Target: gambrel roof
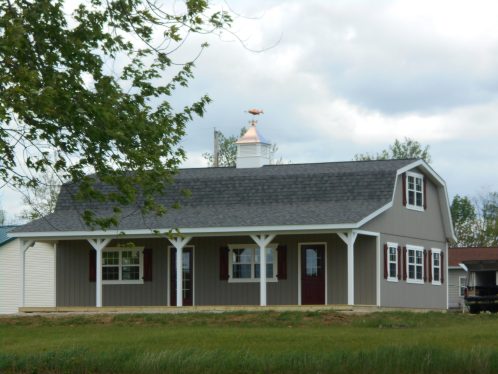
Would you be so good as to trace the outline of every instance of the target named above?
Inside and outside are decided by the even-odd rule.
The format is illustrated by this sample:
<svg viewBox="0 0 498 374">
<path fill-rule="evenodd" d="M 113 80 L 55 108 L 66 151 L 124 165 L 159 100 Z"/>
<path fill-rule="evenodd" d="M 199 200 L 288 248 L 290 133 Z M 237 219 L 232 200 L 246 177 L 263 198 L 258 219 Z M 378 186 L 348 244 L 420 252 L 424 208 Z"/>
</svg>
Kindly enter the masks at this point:
<svg viewBox="0 0 498 374">
<path fill-rule="evenodd" d="M 136 209 L 126 208 L 118 229 L 176 228 L 244 226 L 264 226 L 334 224 L 348 224 L 358 222 L 391 201 L 397 172 L 401 168 L 414 162 L 414 160 L 389 160 L 385 161 L 360 161 L 302 164 L 268 165 L 258 168 L 239 169 L 235 168 L 207 168 L 181 169 L 173 184 L 159 201 L 169 207 L 176 201 L 180 202 L 181 209 L 172 209 L 160 217 L 150 215 L 145 217 Z M 73 231 L 88 230 L 80 216 L 85 209 L 91 209 L 98 213 L 109 214 L 111 207 L 96 203 L 73 201 L 74 184 L 66 184 L 62 188 L 54 213 L 18 228 L 16 232 Z M 180 193 L 183 188 L 191 191 L 191 196 L 187 198 Z"/>
</svg>

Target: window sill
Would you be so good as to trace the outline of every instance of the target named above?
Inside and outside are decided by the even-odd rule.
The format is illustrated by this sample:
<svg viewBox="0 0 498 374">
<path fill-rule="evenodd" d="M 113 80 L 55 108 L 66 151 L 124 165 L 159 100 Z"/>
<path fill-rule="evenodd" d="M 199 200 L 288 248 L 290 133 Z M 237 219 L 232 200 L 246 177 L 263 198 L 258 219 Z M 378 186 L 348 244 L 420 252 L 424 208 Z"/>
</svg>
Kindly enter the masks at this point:
<svg viewBox="0 0 498 374">
<path fill-rule="evenodd" d="M 406 208 L 408 209 L 422 212 L 426 210 L 424 208 L 423 206 L 409 205 L 407 203 Z"/>
<path fill-rule="evenodd" d="M 251 278 L 239 279 L 235 279 L 229 278 L 228 281 L 228 283 L 260 283 L 260 279 L 258 278 Z M 276 278 L 267 278 L 266 281 L 268 283 L 274 282 L 278 282 L 278 279 Z"/>
<path fill-rule="evenodd" d="M 435 285 L 441 285 L 443 284 L 439 281 L 432 281 L 432 284 Z"/>
<path fill-rule="evenodd" d="M 388 276 L 387 281 L 390 282 L 397 282 L 395 283 L 399 282 L 398 278 L 389 278 Z"/>
<path fill-rule="evenodd" d="M 411 279 L 407 279 L 407 281 L 405 282 L 412 284 L 424 284 L 424 281 L 423 280 Z"/>
<path fill-rule="evenodd" d="M 105 285 L 137 285 L 144 284 L 144 281 L 142 280 L 127 280 L 129 281 L 123 280 L 117 280 L 115 281 L 102 281 L 102 284 Z"/>
</svg>

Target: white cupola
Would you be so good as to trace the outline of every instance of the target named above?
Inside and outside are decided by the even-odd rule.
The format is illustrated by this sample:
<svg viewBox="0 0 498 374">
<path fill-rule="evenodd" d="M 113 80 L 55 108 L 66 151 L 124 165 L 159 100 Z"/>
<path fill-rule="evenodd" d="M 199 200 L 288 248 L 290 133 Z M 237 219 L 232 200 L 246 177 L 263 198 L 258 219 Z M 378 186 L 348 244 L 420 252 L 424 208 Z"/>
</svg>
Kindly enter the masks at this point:
<svg viewBox="0 0 498 374">
<path fill-rule="evenodd" d="M 258 122 L 255 120 L 250 121 L 250 126 L 243 136 L 236 142 L 237 146 L 237 151 L 236 168 L 256 168 L 270 163 L 270 150 L 271 144 L 261 135 L 256 126 Z M 255 116 L 264 113 L 260 110 L 253 109 L 248 111 L 251 114 Z"/>
</svg>

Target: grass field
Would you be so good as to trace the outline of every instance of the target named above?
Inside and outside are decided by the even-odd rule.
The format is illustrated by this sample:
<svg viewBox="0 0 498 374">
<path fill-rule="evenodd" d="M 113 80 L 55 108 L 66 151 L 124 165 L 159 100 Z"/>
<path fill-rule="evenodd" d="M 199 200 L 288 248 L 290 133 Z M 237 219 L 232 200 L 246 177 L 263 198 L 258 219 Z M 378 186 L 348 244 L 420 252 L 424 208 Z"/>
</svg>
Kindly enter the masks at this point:
<svg viewBox="0 0 498 374">
<path fill-rule="evenodd" d="M 0 373 L 94 373 L 122 372 L 137 373 L 364 373 L 498 373 L 498 316 L 431 313 L 386 312 L 363 315 L 348 315 L 328 311 L 324 312 L 267 312 L 208 314 L 186 314 L 88 315 L 84 316 L 0 318 Z"/>
</svg>

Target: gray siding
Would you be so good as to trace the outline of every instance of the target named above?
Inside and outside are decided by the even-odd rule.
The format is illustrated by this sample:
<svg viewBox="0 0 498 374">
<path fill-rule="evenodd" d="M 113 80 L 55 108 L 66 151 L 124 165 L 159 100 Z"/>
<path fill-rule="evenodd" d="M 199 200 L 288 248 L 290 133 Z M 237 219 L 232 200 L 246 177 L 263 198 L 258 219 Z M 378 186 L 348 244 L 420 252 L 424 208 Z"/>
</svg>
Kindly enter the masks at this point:
<svg viewBox="0 0 498 374">
<path fill-rule="evenodd" d="M 448 270 L 449 279 L 448 286 L 449 300 L 449 304 L 450 308 L 462 308 L 464 303 L 463 297 L 460 296 L 459 277 L 467 277 L 467 272 L 460 268 L 454 269 L 453 268 Z"/>
<path fill-rule="evenodd" d="M 423 212 L 410 209 L 403 206 L 402 201 L 402 181 L 401 176 L 398 176 L 394 198 L 393 206 L 385 212 L 363 226 L 362 229 L 373 231 L 380 232 L 385 234 L 440 242 L 445 242 L 446 240 L 443 223 L 443 217 L 441 213 L 441 207 L 436 186 L 429 180 L 427 184 L 427 209 Z"/>
<path fill-rule="evenodd" d="M 354 252 L 355 265 L 354 269 L 355 275 L 355 281 L 354 285 L 355 289 L 355 304 L 366 305 L 376 305 L 376 293 L 377 287 L 376 278 L 376 238 L 359 235 L 356 240 L 354 248 Z"/>
<path fill-rule="evenodd" d="M 381 271 L 381 306 L 392 307 L 426 308 L 435 309 L 447 309 L 447 276 L 445 275 L 444 283 L 440 285 L 434 285 L 428 282 L 421 284 L 408 283 L 402 280 L 395 282 L 390 282 L 383 278 L 383 271 Z M 427 249 L 434 248 L 445 250 L 444 243 L 409 238 L 389 235 L 381 235 L 381 243 L 392 242 L 398 243 L 402 247 L 408 245 L 406 244 L 421 246 Z M 445 263 L 448 257 L 445 254 Z"/>
<path fill-rule="evenodd" d="M 299 283 L 298 250 L 300 243 L 323 242 L 327 245 L 327 300 L 329 304 L 347 304 L 347 255 L 346 246 L 335 233 L 327 235 L 293 235 L 276 237 L 274 243 L 287 245 L 287 279 L 267 283 L 268 305 L 298 305 L 298 287 Z M 194 305 L 259 305 L 259 283 L 231 283 L 219 280 L 219 248 L 231 244 L 252 244 L 250 237 L 208 237 L 204 238 L 193 238 L 189 244 L 194 246 Z M 168 305 L 168 270 L 169 243 L 164 239 L 127 239 L 135 245 L 153 249 L 153 281 L 138 285 L 103 285 L 103 306 Z M 95 306 L 95 283 L 89 281 L 89 257 L 90 245 L 85 241 L 62 241 L 58 243 L 57 260 L 57 306 Z M 375 278 L 375 240 L 359 236 L 356 246 L 355 267 L 356 271 L 355 278 L 357 303 L 366 304 L 375 304 L 376 297 Z M 115 246 L 118 241 L 113 241 L 109 246 Z"/>
<path fill-rule="evenodd" d="M 407 244 L 421 246 L 427 249 L 434 248 L 441 249 L 445 254 L 445 262 L 447 262 L 446 241 L 440 203 L 436 186 L 429 179 L 427 185 L 427 209 L 422 212 L 408 209 L 402 205 L 402 181 L 400 175 L 398 179 L 392 208 L 383 213 L 362 227 L 363 229 L 381 233 L 381 247 L 387 242 L 394 242 L 403 247 Z M 447 276 L 445 276 L 445 283 L 441 285 L 433 285 L 429 283 L 421 284 L 410 284 L 402 280 L 398 282 L 389 282 L 383 278 L 383 251 L 381 251 L 381 306 L 392 307 L 432 308 L 447 309 Z"/>
<path fill-rule="evenodd" d="M 60 241 L 57 250 L 56 302 L 57 306 L 95 306 L 96 283 L 89 281 L 89 251 L 94 249 L 85 241 Z M 167 305 L 167 243 L 165 239 L 135 239 L 137 240 L 114 241 L 108 245 L 113 246 L 120 242 L 128 242 L 132 241 L 135 245 L 153 249 L 153 280 L 144 284 L 130 285 L 103 285 L 103 306 L 148 306 Z"/>
</svg>

